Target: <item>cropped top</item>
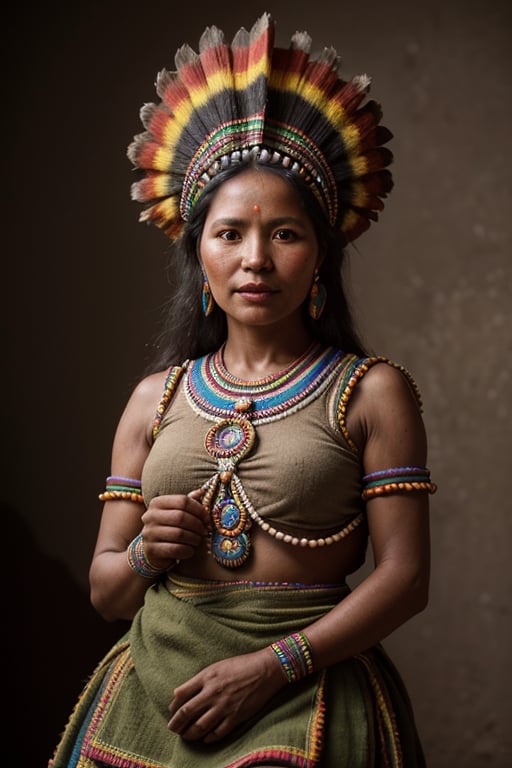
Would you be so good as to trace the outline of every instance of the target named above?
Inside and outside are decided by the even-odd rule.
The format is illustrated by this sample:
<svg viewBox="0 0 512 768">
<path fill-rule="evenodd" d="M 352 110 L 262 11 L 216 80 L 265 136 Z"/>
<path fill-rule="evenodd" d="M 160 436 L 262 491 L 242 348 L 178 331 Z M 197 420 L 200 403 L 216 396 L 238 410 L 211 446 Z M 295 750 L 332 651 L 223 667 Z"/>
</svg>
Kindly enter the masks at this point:
<svg viewBox="0 0 512 768">
<path fill-rule="evenodd" d="M 191 361 L 169 372 L 166 389 L 157 417 L 154 443 L 143 469 L 142 490 L 146 505 L 157 495 L 184 493 L 220 482 L 222 478 L 234 476 L 233 493 L 259 520 L 284 531 L 299 529 L 312 536 L 326 536 L 348 524 L 365 510 L 361 495 L 362 468 L 357 449 L 351 440 L 345 425 L 346 408 L 354 387 L 371 365 L 389 360 L 377 357 L 361 359 L 334 349 L 314 346 L 284 372 L 253 382 L 243 382 L 230 375 L 223 366 L 220 353 Z M 250 425 L 239 429 L 239 418 Z M 235 442 L 235 459 L 231 449 Z"/>
</svg>

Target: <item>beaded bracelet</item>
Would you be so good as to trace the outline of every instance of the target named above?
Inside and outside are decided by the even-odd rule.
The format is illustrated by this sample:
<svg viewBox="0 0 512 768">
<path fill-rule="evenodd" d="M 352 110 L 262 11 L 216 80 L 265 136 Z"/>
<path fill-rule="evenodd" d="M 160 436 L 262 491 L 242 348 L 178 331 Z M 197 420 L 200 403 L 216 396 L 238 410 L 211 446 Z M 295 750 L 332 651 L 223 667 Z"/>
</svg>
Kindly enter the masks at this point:
<svg viewBox="0 0 512 768">
<path fill-rule="evenodd" d="M 437 486 L 430 481 L 430 471 L 424 467 L 406 466 L 408 467 L 396 467 L 377 471 L 367 474 L 362 478 L 363 488 L 361 496 L 364 501 L 375 497 L 393 493 L 401 493 L 426 490 L 430 493 L 435 493 Z"/>
<path fill-rule="evenodd" d="M 289 683 L 297 681 L 311 673 L 313 670 L 313 666 L 310 643 L 304 633 L 298 632 L 271 644 L 270 647 L 275 653 L 281 665 L 283 671 Z"/>
<path fill-rule="evenodd" d="M 106 478 L 106 490 L 98 496 L 100 501 L 119 500 L 129 500 L 144 504 L 141 485 L 141 481 L 136 479 L 116 476 L 110 476 Z"/>
<path fill-rule="evenodd" d="M 142 534 L 138 534 L 129 545 L 127 549 L 127 557 L 130 567 L 140 575 L 149 579 L 153 579 L 170 569 L 167 568 L 157 568 L 151 564 L 144 552 Z"/>
</svg>

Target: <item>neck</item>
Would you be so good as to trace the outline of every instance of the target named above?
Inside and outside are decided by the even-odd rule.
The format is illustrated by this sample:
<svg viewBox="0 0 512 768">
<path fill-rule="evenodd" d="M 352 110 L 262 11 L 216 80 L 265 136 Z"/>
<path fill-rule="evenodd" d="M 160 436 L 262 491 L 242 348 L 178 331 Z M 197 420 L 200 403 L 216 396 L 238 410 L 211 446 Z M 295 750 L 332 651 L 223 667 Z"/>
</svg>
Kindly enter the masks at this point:
<svg viewBox="0 0 512 768">
<path fill-rule="evenodd" d="M 308 333 L 303 338 L 293 339 L 293 343 L 287 343 L 282 339 L 275 339 L 270 343 L 235 343 L 229 337 L 221 351 L 223 365 L 230 373 L 238 378 L 248 380 L 261 378 L 280 371 L 286 368 L 305 353 L 314 341 Z"/>
<path fill-rule="evenodd" d="M 240 379 L 253 380 L 281 371 L 300 357 L 310 347 L 314 339 L 299 313 L 297 313 L 276 324 L 259 326 L 240 324 L 228 316 L 228 334 L 222 352 L 224 366 L 230 373 Z"/>
</svg>

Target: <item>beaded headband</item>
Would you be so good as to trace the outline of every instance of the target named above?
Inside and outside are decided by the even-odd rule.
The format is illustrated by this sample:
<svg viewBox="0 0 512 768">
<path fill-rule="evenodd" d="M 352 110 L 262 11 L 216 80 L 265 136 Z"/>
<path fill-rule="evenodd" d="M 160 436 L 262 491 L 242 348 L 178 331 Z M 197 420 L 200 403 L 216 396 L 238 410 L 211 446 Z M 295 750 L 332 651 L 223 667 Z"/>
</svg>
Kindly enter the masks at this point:
<svg viewBox="0 0 512 768">
<path fill-rule="evenodd" d="M 337 74 L 339 60 L 334 48 L 325 48 L 317 59 L 310 58 L 311 37 L 305 32 L 295 32 L 288 49 L 274 47 L 274 24 L 269 14 L 263 14 L 249 32 L 243 27 L 236 34 L 230 46 L 225 44 L 223 32 L 215 27 L 207 27 L 199 41 L 199 54 L 186 45 L 177 50 L 175 60 L 176 72 L 162 71 L 157 75 L 156 90 L 161 103 L 144 105 L 139 115 L 146 131 L 135 136 L 128 149 L 128 156 L 142 177 L 132 185 L 132 199 L 147 205 L 139 220 L 156 224 L 173 240 L 179 237 L 192 210 L 208 181 L 225 168 L 252 160 L 264 165 L 281 165 L 302 177 L 312 189 L 326 212 L 331 225 L 342 232 L 347 242 L 353 241 L 375 221 L 384 206 L 382 198 L 392 189 L 392 177 L 387 167 L 392 161 L 392 153 L 383 146 L 392 136 L 380 123 L 381 109 L 374 101 L 364 101 L 370 87 L 370 78 L 363 74 L 344 82 Z"/>
</svg>

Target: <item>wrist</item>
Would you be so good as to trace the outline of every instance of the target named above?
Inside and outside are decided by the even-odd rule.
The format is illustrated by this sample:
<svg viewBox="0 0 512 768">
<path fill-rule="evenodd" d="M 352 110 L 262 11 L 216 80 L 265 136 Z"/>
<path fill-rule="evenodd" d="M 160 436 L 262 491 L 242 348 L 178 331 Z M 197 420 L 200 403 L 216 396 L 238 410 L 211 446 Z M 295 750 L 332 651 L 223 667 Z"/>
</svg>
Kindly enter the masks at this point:
<svg viewBox="0 0 512 768">
<path fill-rule="evenodd" d="M 288 683 L 295 682 L 312 673 L 314 668 L 313 665 L 311 647 L 309 641 L 303 632 L 297 632 L 270 644 L 269 648 L 273 651 L 279 662 L 282 671 Z"/>
<path fill-rule="evenodd" d="M 162 568 L 152 564 L 148 558 L 144 550 L 144 544 L 141 532 L 132 541 L 128 546 L 127 551 L 127 558 L 130 568 L 145 578 L 149 579 L 153 579 L 170 570 L 178 561 L 174 561 L 167 566 Z"/>
</svg>

